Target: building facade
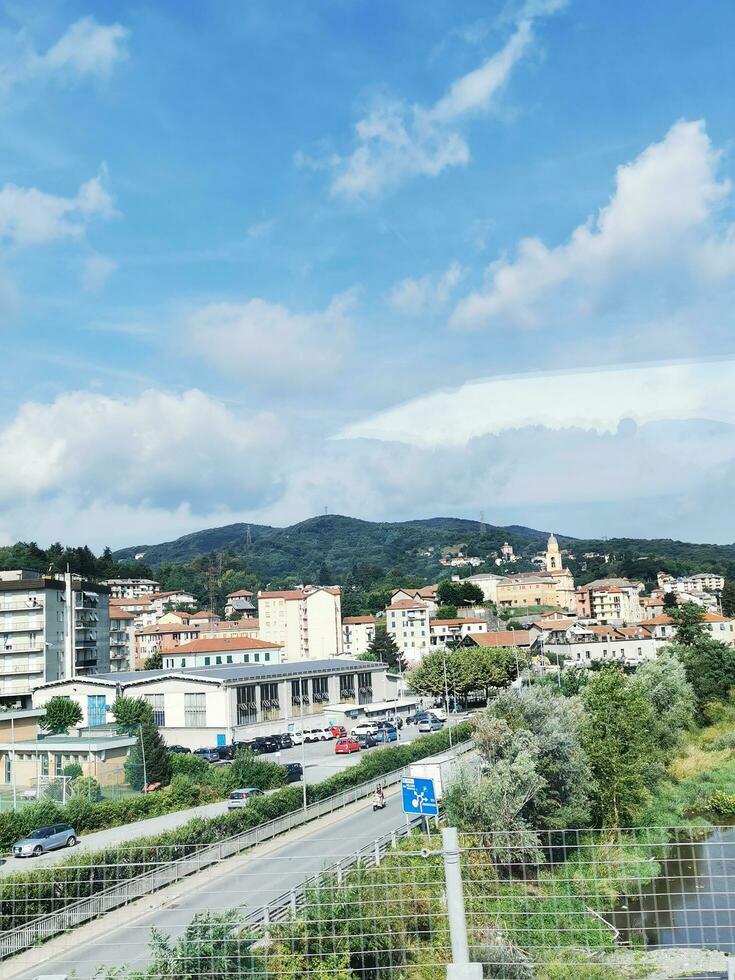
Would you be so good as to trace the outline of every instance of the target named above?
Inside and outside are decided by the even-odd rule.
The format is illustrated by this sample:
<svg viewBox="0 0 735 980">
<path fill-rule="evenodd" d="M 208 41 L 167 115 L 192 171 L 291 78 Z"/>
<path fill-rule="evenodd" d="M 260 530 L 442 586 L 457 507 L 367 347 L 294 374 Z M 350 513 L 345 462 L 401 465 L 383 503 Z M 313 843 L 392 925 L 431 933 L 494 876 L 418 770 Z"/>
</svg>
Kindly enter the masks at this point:
<svg viewBox="0 0 735 980">
<path fill-rule="evenodd" d="M 341 658 L 275 665 L 239 665 L 145 671 L 103 675 L 50 683 L 34 693 L 34 706 L 43 707 L 52 696 L 68 696 L 79 704 L 83 715 L 82 728 L 103 724 L 112 719 L 111 708 L 116 696 L 143 697 L 151 704 L 155 721 L 168 744 L 178 744 L 191 748 L 226 744 L 263 734 L 320 727 L 333 720 L 351 721 L 409 707 L 414 701 L 399 698 L 397 678 L 388 674 L 385 665 Z"/>
<path fill-rule="evenodd" d="M 643 590 L 642 583 L 619 578 L 596 580 L 576 590 L 576 610 L 579 618 L 596 620 L 603 624 L 621 625 L 626 623 L 633 624 L 640 622 L 643 617 L 640 601 L 640 595 Z"/>
<path fill-rule="evenodd" d="M 69 573 L 59 576 L 43 576 L 28 570 L 0 572 L 0 705 L 29 707 L 33 689 L 47 681 L 110 669 L 110 643 L 109 594 L 104 586 L 92 585 Z"/>
<path fill-rule="evenodd" d="M 369 616 L 356 616 L 352 617 L 345 617 L 342 621 L 342 651 L 345 656 L 358 657 L 366 653 L 375 636 L 376 625 L 377 621 L 375 617 Z"/>
<path fill-rule="evenodd" d="M 110 619 L 110 671 L 132 670 L 135 660 L 135 617 L 133 613 L 118 607 L 112 606 L 109 611 Z"/>
<path fill-rule="evenodd" d="M 282 648 L 277 645 L 249 637 L 200 638 L 179 644 L 175 650 L 167 650 L 163 656 L 163 668 L 205 667 L 238 664 L 277 664 L 281 662 Z"/>
<path fill-rule="evenodd" d="M 448 643 L 459 641 L 469 634 L 486 633 L 488 629 L 486 620 L 475 617 L 463 617 L 454 619 L 430 619 L 430 633 L 429 638 L 431 647 L 446 647 Z"/>
<path fill-rule="evenodd" d="M 386 630 L 394 640 L 407 664 L 415 665 L 426 655 L 430 646 L 430 616 L 432 609 L 427 603 L 418 599 L 405 598 L 395 599 L 386 609 Z"/>
<path fill-rule="evenodd" d="M 135 657 L 133 669 L 140 670 L 147 658 L 174 650 L 182 644 L 199 638 L 199 626 L 195 624 L 173 624 L 156 624 L 135 632 Z"/>
<path fill-rule="evenodd" d="M 337 587 L 307 586 L 303 589 L 275 592 L 259 592 L 258 597 L 259 638 L 283 647 L 283 661 L 321 659 L 339 656 L 342 652 L 341 590 Z"/>
<path fill-rule="evenodd" d="M 224 610 L 226 618 L 239 617 L 255 617 L 257 613 L 257 609 L 253 602 L 253 593 L 247 590 L 238 590 L 227 595 Z"/>
<path fill-rule="evenodd" d="M 715 613 L 704 613 L 702 623 L 710 634 L 711 638 L 735 647 L 735 623 L 726 617 Z M 655 617 L 644 620 L 639 624 L 643 627 L 647 628 L 658 641 L 674 642 L 676 637 L 676 629 L 673 619 L 665 613 Z"/>
<path fill-rule="evenodd" d="M 160 584 L 156 581 L 143 578 L 129 578 L 127 579 L 111 579 L 103 581 L 102 584 L 107 586 L 110 591 L 110 595 L 112 599 L 126 598 L 136 598 L 157 593 L 160 589 Z"/>
</svg>

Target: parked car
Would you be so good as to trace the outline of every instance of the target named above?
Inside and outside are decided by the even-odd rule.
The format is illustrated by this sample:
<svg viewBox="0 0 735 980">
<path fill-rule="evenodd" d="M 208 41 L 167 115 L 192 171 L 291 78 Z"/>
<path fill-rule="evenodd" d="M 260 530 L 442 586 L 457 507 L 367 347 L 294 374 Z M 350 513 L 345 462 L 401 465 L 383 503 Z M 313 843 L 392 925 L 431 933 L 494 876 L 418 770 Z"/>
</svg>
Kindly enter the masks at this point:
<svg viewBox="0 0 735 980">
<path fill-rule="evenodd" d="M 317 728 L 315 729 L 304 731 L 304 741 L 308 743 L 311 742 L 326 741 L 334 738 L 329 728 Z"/>
<path fill-rule="evenodd" d="M 438 706 L 428 709 L 429 713 L 433 715 L 442 721 L 447 721 L 447 716 L 446 712 L 443 707 Z"/>
<path fill-rule="evenodd" d="M 220 761 L 220 756 L 216 749 L 208 748 L 197 748 L 193 754 L 207 762 L 212 763 Z"/>
<path fill-rule="evenodd" d="M 332 734 L 335 738 L 342 738 L 348 735 L 347 729 L 343 725 L 339 724 L 335 724 L 330 727 Z"/>
<path fill-rule="evenodd" d="M 172 753 L 191 754 L 191 750 L 187 747 L 179 745 L 172 745 L 167 747 L 167 750 Z"/>
<path fill-rule="evenodd" d="M 292 732 L 290 735 L 293 745 L 296 746 L 301 745 L 304 741 L 304 732 Z"/>
<path fill-rule="evenodd" d="M 398 737 L 397 729 L 391 727 L 391 728 L 384 727 L 377 730 L 373 736 L 377 743 L 388 744 L 386 743 L 397 741 Z"/>
<path fill-rule="evenodd" d="M 301 781 L 303 777 L 303 769 L 301 764 L 297 762 L 293 762 L 285 764 L 287 783 Z"/>
<path fill-rule="evenodd" d="M 350 754 L 354 752 L 359 752 L 361 748 L 359 740 L 353 736 L 349 736 L 337 739 L 335 746 L 335 754 Z"/>
<path fill-rule="evenodd" d="M 387 724 L 399 730 L 402 729 L 404 723 L 402 718 L 398 716 L 392 716 L 388 718 L 377 719 L 377 724 L 382 727 Z"/>
<path fill-rule="evenodd" d="M 69 824 L 56 824 L 35 829 L 25 837 L 15 842 L 12 849 L 14 857 L 23 857 L 38 856 L 47 851 L 65 847 L 73 847 L 77 842 L 77 836 L 75 831 Z"/>
<path fill-rule="evenodd" d="M 407 724 L 418 724 L 421 719 L 428 717 L 428 711 L 424 710 L 418 710 L 411 715 L 407 716 L 406 721 Z"/>
<path fill-rule="evenodd" d="M 288 733 L 284 733 L 273 736 L 279 749 L 287 749 L 293 747 L 294 743 L 292 736 Z"/>
<path fill-rule="evenodd" d="M 355 736 L 360 744 L 361 749 L 367 749 L 376 746 L 378 743 L 374 735 L 366 733 L 361 733 Z"/>
<path fill-rule="evenodd" d="M 260 736 L 255 738 L 253 751 L 257 754 L 262 754 L 273 753 L 279 750 L 279 744 L 276 736 L 268 735 L 270 736 Z"/>
<path fill-rule="evenodd" d="M 419 721 L 418 728 L 419 733 L 429 733 L 439 731 L 443 729 L 444 723 L 443 721 L 435 717 L 428 717 Z"/>
<path fill-rule="evenodd" d="M 235 790 L 230 793 L 228 801 L 228 809 L 231 810 L 242 808 L 248 805 L 253 798 L 263 795 L 263 790 L 253 787 L 248 787 Z"/>
<path fill-rule="evenodd" d="M 351 734 L 354 735 L 367 734 L 374 735 L 378 730 L 378 726 L 376 722 L 372 721 L 364 721 L 359 723 L 354 727 L 352 729 Z"/>
</svg>

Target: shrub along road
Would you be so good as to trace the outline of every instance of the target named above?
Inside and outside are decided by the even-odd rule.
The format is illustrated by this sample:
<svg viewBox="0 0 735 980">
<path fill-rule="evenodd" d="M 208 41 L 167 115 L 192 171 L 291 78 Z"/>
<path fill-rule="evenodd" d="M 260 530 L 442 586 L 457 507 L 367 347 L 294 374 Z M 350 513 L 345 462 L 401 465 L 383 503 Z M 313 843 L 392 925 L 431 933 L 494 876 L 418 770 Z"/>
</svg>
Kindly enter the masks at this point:
<svg viewBox="0 0 735 980">
<path fill-rule="evenodd" d="M 0 867 L 0 877 L 17 872 L 24 872 L 59 863 L 79 851 L 93 851 L 172 830 L 185 824 L 194 817 L 211 818 L 227 812 L 227 800 L 185 809 L 84 835 L 80 839 L 74 851 L 63 849 L 47 853 L 35 858 L 16 859 L 8 855 Z M 307 786 L 317 783 L 340 771 L 356 764 L 364 757 L 382 751 L 382 746 L 350 755 L 335 755 L 333 741 L 318 743 L 311 743 L 305 746 Z M 290 762 L 302 762 L 302 750 L 300 746 L 278 753 L 261 757 L 267 761 Z M 402 729 L 400 742 L 391 744 L 408 744 L 420 737 L 415 726 Z M 462 720 L 462 715 L 451 718 L 453 725 Z M 301 786 L 300 782 L 290 785 Z"/>
<path fill-rule="evenodd" d="M 20 967 L 23 958 L 5 962 L 9 978 L 27 980 L 42 975 L 72 975 L 79 980 L 91 980 L 100 969 L 127 964 L 140 969 L 149 961 L 148 942 L 152 926 L 175 937 L 182 933 L 195 914 L 206 911 L 217 913 L 242 906 L 245 913 L 258 908 L 300 884 L 303 880 L 405 824 L 399 792 L 390 790 L 386 809 L 373 813 L 371 800 L 352 805 L 345 815 L 331 815 L 228 862 L 227 871 L 210 878 L 208 871 L 196 876 L 196 885 L 165 904 L 115 927 L 120 914 L 113 912 L 104 919 L 52 941 L 47 948 L 50 958 L 25 969 Z M 87 930 L 94 931 L 97 925 L 105 931 L 88 937 Z"/>
</svg>

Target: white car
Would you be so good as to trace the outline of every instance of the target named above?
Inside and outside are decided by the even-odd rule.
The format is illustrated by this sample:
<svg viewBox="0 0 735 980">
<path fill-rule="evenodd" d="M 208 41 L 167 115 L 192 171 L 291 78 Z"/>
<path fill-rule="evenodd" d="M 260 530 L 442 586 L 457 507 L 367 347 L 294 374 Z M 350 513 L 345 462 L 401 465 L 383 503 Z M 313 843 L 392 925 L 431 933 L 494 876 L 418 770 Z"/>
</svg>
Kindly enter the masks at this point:
<svg viewBox="0 0 735 980">
<path fill-rule="evenodd" d="M 445 722 L 447 720 L 447 716 L 445 710 L 440 707 L 435 707 L 427 709 L 428 713 L 433 715 L 441 721 Z"/>
<path fill-rule="evenodd" d="M 301 745 L 305 741 L 303 732 L 291 732 L 290 735 L 293 745 Z"/>
<path fill-rule="evenodd" d="M 374 735 L 378 730 L 378 724 L 374 722 L 361 722 L 351 730 L 351 734 L 356 736 L 359 735 Z"/>
<path fill-rule="evenodd" d="M 313 742 L 332 740 L 334 737 L 330 729 L 326 728 L 316 728 L 318 729 L 305 730 L 303 734 L 304 741 L 308 743 Z"/>
</svg>

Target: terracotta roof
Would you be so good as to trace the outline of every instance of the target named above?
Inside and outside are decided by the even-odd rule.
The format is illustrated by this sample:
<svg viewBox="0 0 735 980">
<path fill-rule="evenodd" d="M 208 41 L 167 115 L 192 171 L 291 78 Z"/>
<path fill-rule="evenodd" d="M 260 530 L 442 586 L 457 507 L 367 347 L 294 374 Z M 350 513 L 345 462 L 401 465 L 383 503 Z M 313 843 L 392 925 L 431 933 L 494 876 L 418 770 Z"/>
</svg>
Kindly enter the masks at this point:
<svg viewBox="0 0 735 980">
<path fill-rule="evenodd" d="M 389 610 L 414 609 L 426 609 L 428 608 L 427 604 L 419 600 L 402 599 L 386 607 Z"/>
<path fill-rule="evenodd" d="M 192 620 L 201 619 L 208 619 L 217 618 L 217 614 L 207 610 L 202 610 L 192 614 L 188 617 Z"/>
<path fill-rule="evenodd" d="M 616 588 L 621 589 L 637 588 L 641 583 L 622 578 L 605 578 L 596 580 L 579 587 L 578 591 L 583 590 L 612 589 Z"/>
<path fill-rule="evenodd" d="M 260 599 L 276 599 L 293 600 L 305 598 L 305 592 L 298 590 L 288 590 L 284 591 L 259 592 L 258 597 Z"/>
<path fill-rule="evenodd" d="M 663 614 L 643 621 L 639 624 L 645 627 L 660 625 L 670 625 L 674 623 L 672 617 L 666 614 Z M 702 617 L 702 622 L 730 622 L 729 618 L 716 614 L 705 612 Z"/>
<path fill-rule="evenodd" d="M 125 608 L 131 606 L 143 606 L 151 604 L 152 596 L 143 596 L 136 598 L 111 598 L 108 605 Z"/>
<path fill-rule="evenodd" d="M 530 632 L 526 630 L 518 630 L 512 631 L 508 630 L 506 631 L 495 631 L 484 633 L 471 633 L 467 635 L 475 642 L 477 646 L 490 647 L 511 647 L 515 644 L 517 646 L 531 646 Z"/>
<path fill-rule="evenodd" d="M 202 635 L 207 632 L 214 630 L 233 630 L 231 631 L 247 629 L 253 631 L 258 631 L 259 627 L 259 619 L 255 618 L 244 618 L 234 621 L 221 621 L 210 624 L 201 624 L 200 629 Z"/>
<path fill-rule="evenodd" d="M 137 631 L 136 635 L 160 635 L 181 632 L 194 632 L 199 630 L 198 624 L 191 625 L 187 624 L 169 623 L 171 624 L 157 624 L 149 626 Z"/>
<path fill-rule="evenodd" d="M 283 645 L 248 637 L 224 637 L 222 638 L 200 638 L 180 645 L 177 649 L 176 653 L 198 653 L 217 652 L 231 650 L 281 650 Z"/>
<path fill-rule="evenodd" d="M 111 607 L 109 610 L 110 619 L 122 620 L 126 619 L 131 621 L 135 619 L 135 613 L 118 607 Z"/>
<path fill-rule="evenodd" d="M 240 597 L 249 598 L 253 596 L 253 592 L 246 590 L 238 590 L 231 593 L 227 594 L 226 598 L 231 598 Z"/>
<path fill-rule="evenodd" d="M 551 632 L 561 630 L 566 630 L 577 623 L 576 619 L 568 618 L 567 619 L 545 620 L 542 619 L 534 621 L 533 625 L 542 630 Z"/>
<path fill-rule="evenodd" d="M 352 617 L 346 617 L 342 619 L 342 624 L 356 625 L 359 624 L 376 624 L 376 617 L 368 616 L 354 616 Z"/>
<path fill-rule="evenodd" d="M 644 626 L 638 625 L 639 626 L 618 627 L 617 632 L 622 635 L 629 638 L 634 638 L 649 639 L 651 636 L 651 631 Z"/>
<path fill-rule="evenodd" d="M 430 627 L 443 626 L 453 626 L 467 624 L 478 624 L 485 623 L 486 620 L 479 618 L 468 618 L 444 619 L 434 619 L 430 620 Z"/>
</svg>

